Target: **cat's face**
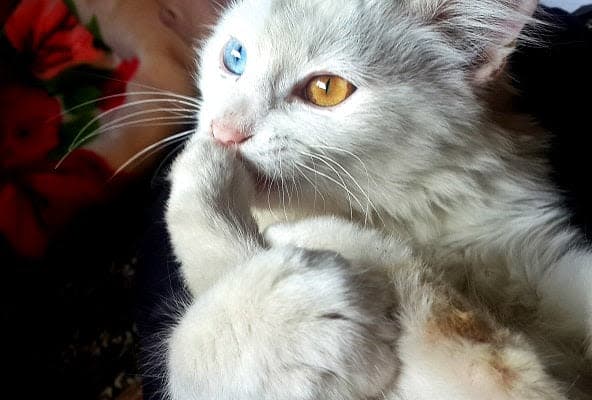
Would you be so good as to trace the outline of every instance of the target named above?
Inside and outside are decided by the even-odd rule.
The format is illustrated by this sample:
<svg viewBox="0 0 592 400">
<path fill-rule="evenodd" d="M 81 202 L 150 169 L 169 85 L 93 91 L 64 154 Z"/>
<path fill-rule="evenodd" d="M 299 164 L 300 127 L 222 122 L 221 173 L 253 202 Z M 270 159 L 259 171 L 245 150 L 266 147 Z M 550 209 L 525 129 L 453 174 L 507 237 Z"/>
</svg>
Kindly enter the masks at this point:
<svg viewBox="0 0 592 400">
<path fill-rule="evenodd" d="M 247 0 L 235 4 L 225 13 L 200 56 L 200 88 L 203 98 L 198 135 L 213 135 L 221 141 L 234 142 L 240 153 L 266 181 L 267 189 L 281 187 L 285 190 L 263 190 L 264 197 L 278 200 L 302 196 L 316 196 L 345 199 L 362 212 L 386 185 L 394 191 L 403 191 L 426 172 L 455 162 L 450 157 L 470 156 L 470 146 L 479 146 L 479 135 L 471 136 L 471 130 L 483 116 L 475 93 L 479 88 L 479 75 L 487 71 L 483 55 L 491 53 L 492 43 L 506 44 L 510 39 L 500 34 L 499 20 L 491 32 L 484 28 L 481 42 L 472 29 L 451 31 L 452 17 L 447 25 L 442 22 L 452 12 L 444 5 L 460 3 L 447 0 L 356 1 L 278 0 Z M 488 13 L 500 1 L 484 0 L 483 5 L 489 8 L 453 18 L 479 18 L 478 12 Z M 508 1 L 502 12 L 516 11 L 523 3 Z"/>
</svg>

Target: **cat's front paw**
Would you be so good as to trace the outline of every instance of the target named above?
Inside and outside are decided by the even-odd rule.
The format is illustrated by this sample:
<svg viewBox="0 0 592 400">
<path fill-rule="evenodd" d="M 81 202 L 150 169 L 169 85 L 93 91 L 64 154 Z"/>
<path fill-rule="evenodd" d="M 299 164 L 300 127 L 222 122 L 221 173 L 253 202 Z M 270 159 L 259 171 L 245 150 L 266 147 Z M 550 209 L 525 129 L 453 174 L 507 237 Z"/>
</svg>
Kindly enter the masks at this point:
<svg viewBox="0 0 592 400">
<path fill-rule="evenodd" d="M 250 263 L 231 272 L 189 308 L 172 335 L 169 344 L 169 391 L 173 400 L 190 399 L 299 399 L 365 399 L 377 396 L 395 379 L 398 365 L 394 347 L 397 331 L 390 314 L 394 306 L 387 279 L 382 276 L 373 276 L 371 272 L 354 270 L 347 262 L 333 253 L 283 247 L 265 252 L 255 257 Z"/>
<path fill-rule="evenodd" d="M 171 201 L 197 200 L 208 205 L 217 205 L 222 206 L 234 201 L 245 201 L 253 197 L 255 187 L 254 182 L 236 153 L 234 149 L 224 147 L 216 143 L 209 137 L 196 137 L 191 140 L 172 165 L 170 179 L 172 184 L 171 195 Z"/>
</svg>

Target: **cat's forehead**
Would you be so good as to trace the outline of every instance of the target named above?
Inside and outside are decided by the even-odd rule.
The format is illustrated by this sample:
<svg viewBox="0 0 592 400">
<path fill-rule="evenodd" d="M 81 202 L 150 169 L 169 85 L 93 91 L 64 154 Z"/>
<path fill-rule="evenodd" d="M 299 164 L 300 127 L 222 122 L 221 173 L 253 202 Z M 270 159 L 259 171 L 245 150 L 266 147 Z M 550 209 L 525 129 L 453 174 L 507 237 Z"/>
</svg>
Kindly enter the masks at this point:
<svg viewBox="0 0 592 400">
<path fill-rule="evenodd" d="M 301 39 L 292 43 L 299 42 L 303 44 L 312 39 L 321 40 L 328 40 L 344 36 L 344 28 L 354 28 L 358 19 L 363 18 L 363 4 L 357 2 L 337 1 L 323 2 L 312 0 L 300 0 L 296 1 L 276 0 L 256 1 L 248 0 L 239 3 L 229 15 L 228 28 L 236 31 L 240 34 L 249 35 L 252 40 L 267 44 L 279 44 L 284 39 Z"/>
<path fill-rule="evenodd" d="M 239 40 L 247 55 L 246 68 L 241 80 L 245 88 L 248 82 L 251 92 L 256 85 L 258 93 L 268 92 L 281 97 L 305 82 L 309 77 L 321 74 L 332 74 L 339 75 L 358 87 L 394 85 L 402 81 L 420 81 L 425 83 L 435 80 L 437 74 L 448 73 L 451 58 L 440 57 L 448 50 L 440 36 L 411 14 L 406 1 L 378 0 L 245 0 L 233 4 L 219 24 L 202 57 L 202 70 L 218 74 L 215 66 L 219 65 L 220 54 L 232 36 Z"/>
<path fill-rule="evenodd" d="M 283 64 L 291 62 L 298 63 L 314 62 L 318 68 L 320 63 L 330 69 L 345 67 L 353 58 L 362 59 L 360 51 L 369 47 L 369 37 L 375 41 L 385 36 L 377 34 L 390 16 L 383 15 L 385 10 L 378 11 L 379 4 L 366 1 L 349 1 L 341 0 L 331 1 L 309 0 L 272 0 L 258 1 L 248 0 L 237 4 L 227 17 L 223 24 L 225 36 L 233 36 L 244 42 L 250 52 L 257 52 L 260 56 L 280 60 Z"/>
</svg>

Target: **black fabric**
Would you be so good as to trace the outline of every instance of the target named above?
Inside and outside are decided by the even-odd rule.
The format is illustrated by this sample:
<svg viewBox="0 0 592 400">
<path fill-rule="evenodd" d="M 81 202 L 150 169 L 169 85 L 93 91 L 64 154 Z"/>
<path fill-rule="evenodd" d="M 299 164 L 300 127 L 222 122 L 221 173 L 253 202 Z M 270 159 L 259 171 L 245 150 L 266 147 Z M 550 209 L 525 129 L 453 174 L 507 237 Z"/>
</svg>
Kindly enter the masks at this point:
<svg viewBox="0 0 592 400">
<path fill-rule="evenodd" d="M 522 96 L 517 100 L 516 107 L 535 116 L 545 128 L 554 133 L 550 156 L 556 172 L 554 176 L 557 183 L 566 193 L 566 205 L 574 211 L 573 223 L 587 230 L 592 221 L 591 197 L 587 190 L 590 153 L 587 140 L 592 131 L 591 73 L 592 31 L 586 25 L 592 17 L 592 13 L 582 13 L 578 16 L 571 15 L 558 9 L 546 9 L 546 18 L 556 27 L 549 29 L 546 36 L 548 44 L 539 48 L 521 48 L 512 59 L 510 65 L 517 86 Z M 178 274 L 178 267 L 173 259 L 163 219 L 164 204 L 169 189 L 165 181 L 156 189 L 160 194 L 148 217 L 154 223 L 146 237 L 139 263 L 139 299 L 138 326 L 144 350 L 141 358 L 145 361 L 150 359 L 151 347 L 166 335 L 162 335 L 174 322 L 169 305 L 172 294 L 184 292 Z M 163 367 L 148 363 L 144 368 L 145 400 L 161 400 Z"/>
<path fill-rule="evenodd" d="M 127 186 L 117 201 L 92 207 L 77 217 L 64 233 L 53 241 L 46 257 L 41 260 L 27 260 L 14 256 L 10 247 L 0 243 L 0 268 L 2 272 L 0 283 L 0 338 L 4 368 L 0 378 L 5 393 L 1 398 L 24 399 L 57 398 L 61 400 L 105 400 L 114 398 L 129 385 L 127 381 L 135 378 L 137 348 L 131 314 L 136 304 L 134 271 L 137 266 L 135 255 L 140 236 L 145 230 L 145 219 L 138 206 L 149 196 L 148 185 L 143 182 Z"/>
<path fill-rule="evenodd" d="M 521 94 L 516 103 L 516 107 L 534 116 L 552 135 L 550 150 L 550 160 L 555 172 L 553 176 L 556 183 L 565 193 L 566 205 L 574 212 L 572 222 L 587 232 L 592 225 L 592 197 L 588 188 L 590 181 L 589 177 L 591 149 L 588 145 L 592 128 L 592 6 L 580 9 L 578 15 L 571 15 L 559 9 L 545 9 L 546 15 L 541 17 L 555 27 L 547 30 L 545 36 L 549 45 L 526 49 L 520 48 L 511 61 L 511 70 L 517 87 Z"/>
<path fill-rule="evenodd" d="M 164 374 L 165 368 L 162 350 L 162 345 L 175 322 L 175 312 L 181 311 L 173 309 L 179 298 L 185 298 L 185 290 L 179 275 L 179 266 L 174 259 L 164 220 L 165 203 L 169 192 L 169 185 L 167 180 L 162 177 L 157 180 L 154 190 L 157 194 L 153 203 L 147 211 L 147 217 L 150 221 L 151 225 L 145 236 L 143 245 L 138 255 L 138 261 L 139 267 L 137 271 L 138 303 L 136 318 L 141 350 L 139 355 L 140 367 L 143 377 L 143 384 L 144 400 L 161 400 L 165 379 Z"/>
</svg>

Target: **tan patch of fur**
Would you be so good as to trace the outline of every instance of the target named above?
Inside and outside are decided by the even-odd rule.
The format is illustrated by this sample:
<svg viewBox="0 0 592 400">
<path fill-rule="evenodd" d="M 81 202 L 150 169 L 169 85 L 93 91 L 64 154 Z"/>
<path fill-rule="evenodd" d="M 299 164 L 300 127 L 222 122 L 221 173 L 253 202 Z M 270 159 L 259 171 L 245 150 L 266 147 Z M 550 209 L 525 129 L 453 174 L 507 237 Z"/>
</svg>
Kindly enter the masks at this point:
<svg viewBox="0 0 592 400">
<path fill-rule="evenodd" d="M 428 322 L 427 332 L 430 339 L 436 341 L 444 339 L 459 340 L 466 340 L 476 344 L 487 344 L 487 352 L 490 356 L 483 366 L 492 370 L 492 374 L 499 383 L 499 387 L 506 392 L 512 390 L 520 376 L 509 364 L 505 362 L 502 354 L 495 350 L 504 341 L 505 331 L 496 330 L 493 322 L 488 319 L 486 314 L 481 316 L 477 311 L 467 308 L 461 303 L 451 300 L 449 304 L 436 306 L 433 311 L 432 317 Z"/>
<path fill-rule="evenodd" d="M 442 315 L 438 315 L 433 321 L 434 327 L 443 335 L 447 337 L 461 337 L 475 342 L 484 343 L 492 341 L 493 337 L 493 331 L 487 323 L 476 316 L 474 312 L 468 311 L 462 311 L 457 309 L 454 309 Z"/>
<path fill-rule="evenodd" d="M 496 342 L 495 333 L 494 329 L 489 321 L 483 316 L 478 315 L 475 311 L 467 307 L 460 301 L 451 296 L 448 304 L 436 305 L 433 309 L 431 318 L 428 322 L 428 332 L 431 336 L 435 335 L 453 339 L 457 338 L 479 343 L 491 343 Z"/>
<path fill-rule="evenodd" d="M 518 378 L 518 374 L 511 367 L 506 364 L 502 358 L 498 353 L 494 353 L 489 363 L 492 369 L 496 372 L 499 379 L 501 383 L 503 389 L 507 390 L 511 390 L 513 387 L 515 382 Z"/>
</svg>

